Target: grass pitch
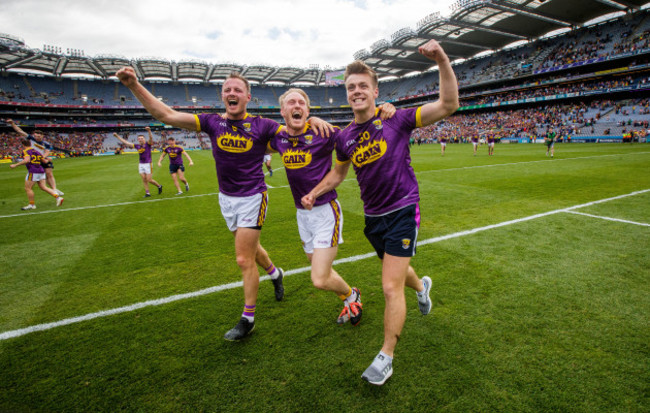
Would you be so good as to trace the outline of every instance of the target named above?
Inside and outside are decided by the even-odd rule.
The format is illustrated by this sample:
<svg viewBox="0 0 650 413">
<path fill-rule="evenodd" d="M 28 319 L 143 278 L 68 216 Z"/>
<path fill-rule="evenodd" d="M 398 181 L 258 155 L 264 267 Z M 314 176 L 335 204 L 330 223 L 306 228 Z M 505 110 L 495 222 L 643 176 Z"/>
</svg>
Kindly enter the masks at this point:
<svg viewBox="0 0 650 413">
<path fill-rule="evenodd" d="M 595 144 L 559 144 L 554 159 L 546 158 L 544 145 L 503 145 L 489 158 L 484 146 L 474 158 L 470 145 L 449 145 L 443 158 L 437 144 L 412 147 L 412 162 L 420 184 L 422 222 L 417 256 L 411 261 L 418 274 L 432 277 L 433 312 L 424 318 L 418 311 L 415 294 L 407 289 L 408 318 L 395 357 L 393 377 L 381 388 L 366 384 L 359 377 L 382 345 L 384 304 L 378 259 L 359 257 L 373 250 L 363 236 L 362 206 L 353 172 L 338 190 L 345 220 L 339 259 L 354 257 L 334 267 L 352 285 L 360 287 L 364 304 L 363 320 L 358 327 L 335 325 L 341 305 L 335 295 L 312 287 L 295 225 L 295 210 L 282 168 L 268 178 L 270 205 L 261 240 L 275 264 L 292 273 L 285 280 L 286 300 L 275 303 L 271 282 L 261 282 L 255 332 L 243 342 L 225 342 L 222 335 L 237 322 L 243 307 L 243 294 L 237 284 L 212 292 L 142 307 L 138 304 L 241 281 L 232 241 L 219 212 L 214 164 L 209 151 L 191 153 L 196 165 L 185 170 L 192 190 L 178 197 L 165 167 L 155 168 L 154 177 L 164 185 L 163 195 L 144 199 L 135 156 L 123 156 L 56 160 L 54 173 L 67 201 L 57 209 L 51 196 L 36 190 L 37 211 L 22 212 L 24 168 L 0 167 L 0 411 L 335 411 L 576 411 L 650 411 L 650 372 L 650 226 L 650 145 Z M 76 322 L 74 318 L 91 314 L 88 320 Z M 117 314 L 99 313 L 122 308 Z M 276 155 L 272 165 L 281 168 Z"/>
</svg>

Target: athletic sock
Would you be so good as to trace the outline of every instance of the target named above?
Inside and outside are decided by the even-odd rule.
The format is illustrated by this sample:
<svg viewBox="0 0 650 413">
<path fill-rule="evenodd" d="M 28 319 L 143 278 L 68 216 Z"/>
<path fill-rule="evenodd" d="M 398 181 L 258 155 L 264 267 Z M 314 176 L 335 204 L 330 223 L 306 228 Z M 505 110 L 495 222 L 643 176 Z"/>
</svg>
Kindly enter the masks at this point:
<svg viewBox="0 0 650 413">
<path fill-rule="evenodd" d="M 350 286 L 349 289 L 349 291 L 347 293 L 338 295 L 338 296 L 341 300 L 346 301 L 346 304 L 349 304 L 348 300 L 351 298 L 354 298 L 352 297 L 353 293 L 353 291 Z M 354 300 L 350 300 L 350 302 L 352 301 Z"/>
<path fill-rule="evenodd" d="M 272 263 L 269 267 L 265 268 L 265 269 L 267 273 L 272 279 L 276 279 L 279 277 L 280 273 L 277 269 Z"/>
<path fill-rule="evenodd" d="M 248 306 L 250 305 L 245 305 L 244 310 L 242 314 L 242 317 L 246 318 L 249 322 L 254 322 L 255 311 L 256 305 Z"/>
<path fill-rule="evenodd" d="M 387 365 L 392 363 L 393 358 L 382 351 L 380 351 L 378 355 L 375 358 L 372 363 L 379 372 L 383 371 L 384 367 Z"/>
</svg>

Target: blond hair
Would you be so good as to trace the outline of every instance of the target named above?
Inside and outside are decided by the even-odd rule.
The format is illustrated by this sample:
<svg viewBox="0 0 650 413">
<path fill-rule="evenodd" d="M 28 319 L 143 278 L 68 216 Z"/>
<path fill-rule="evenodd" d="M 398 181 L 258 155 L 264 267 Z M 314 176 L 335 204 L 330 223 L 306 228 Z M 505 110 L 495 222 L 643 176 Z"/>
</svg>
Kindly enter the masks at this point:
<svg viewBox="0 0 650 413">
<path fill-rule="evenodd" d="M 298 93 L 304 97 L 308 108 L 310 105 L 310 100 L 308 96 L 305 91 L 299 88 L 290 88 L 279 97 L 279 103 L 282 108 L 284 101 L 289 94 L 294 93 Z"/>
<path fill-rule="evenodd" d="M 242 75 L 238 72 L 234 71 L 230 73 L 226 79 L 238 79 L 242 81 L 245 85 L 248 93 L 250 94 L 251 92 L 251 87 L 249 81 Z"/>
</svg>

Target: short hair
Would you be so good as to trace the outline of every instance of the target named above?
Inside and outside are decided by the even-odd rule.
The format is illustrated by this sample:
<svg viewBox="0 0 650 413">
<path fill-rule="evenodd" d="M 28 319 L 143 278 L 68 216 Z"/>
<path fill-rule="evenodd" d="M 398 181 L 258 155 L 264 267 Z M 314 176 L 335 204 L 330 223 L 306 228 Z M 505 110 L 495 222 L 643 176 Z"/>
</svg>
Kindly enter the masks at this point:
<svg viewBox="0 0 650 413">
<path fill-rule="evenodd" d="M 290 88 L 282 94 L 279 98 L 279 103 L 282 108 L 284 101 L 289 94 L 294 93 L 298 93 L 305 98 L 306 104 L 307 102 L 307 107 L 310 107 L 310 100 L 306 92 L 303 90 L 299 88 Z"/>
<path fill-rule="evenodd" d="M 230 73 L 226 79 L 238 79 L 242 81 L 245 85 L 248 93 L 250 94 L 251 92 L 251 87 L 249 82 L 241 73 L 234 71 Z"/>
<path fill-rule="evenodd" d="M 21 139 L 21 141 L 22 145 L 27 147 L 32 145 L 30 140 L 25 138 L 26 139 Z"/>
<path fill-rule="evenodd" d="M 34 129 L 33 134 L 36 134 L 45 135 L 43 131 L 39 130 L 35 130 Z"/>
<path fill-rule="evenodd" d="M 146 138 L 144 134 L 140 134 L 136 136 L 138 137 L 136 138 L 143 137 L 145 140 Z"/>
<path fill-rule="evenodd" d="M 350 75 L 357 74 L 365 74 L 370 76 L 376 88 L 378 85 L 378 77 L 376 72 L 371 68 L 367 64 L 360 60 L 356 60 L 349 64 L 346 68 L 344 75 L 344 83 Z"/>
</svg>

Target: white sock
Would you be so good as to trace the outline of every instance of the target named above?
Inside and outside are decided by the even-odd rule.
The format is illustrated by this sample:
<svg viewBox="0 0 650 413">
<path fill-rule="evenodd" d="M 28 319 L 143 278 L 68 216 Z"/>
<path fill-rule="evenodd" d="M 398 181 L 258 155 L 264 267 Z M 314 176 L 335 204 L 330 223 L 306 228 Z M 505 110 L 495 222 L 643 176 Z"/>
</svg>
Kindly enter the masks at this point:
<svg viewBox="0 0 650 413">
<path fill-rule="evenodd" d="M 377 369 L 378 371 L 382 371 L 386 365 L 391 364 L 393 359 L 394 358 L 381 351 L 380 351 L 378 355 L 375 358 L 372 363 Z"/>
</svg>

